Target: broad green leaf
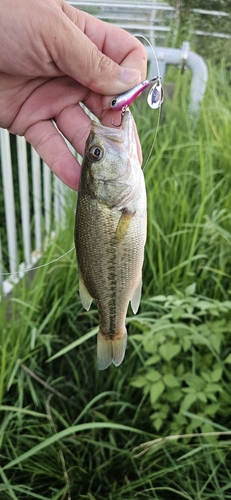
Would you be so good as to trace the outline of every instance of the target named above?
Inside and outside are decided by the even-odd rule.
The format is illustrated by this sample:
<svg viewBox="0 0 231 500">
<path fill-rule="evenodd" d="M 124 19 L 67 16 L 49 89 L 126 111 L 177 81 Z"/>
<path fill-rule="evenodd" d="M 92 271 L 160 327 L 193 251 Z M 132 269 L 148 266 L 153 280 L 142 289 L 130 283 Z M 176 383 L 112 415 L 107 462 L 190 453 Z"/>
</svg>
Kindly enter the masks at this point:
<svg viewBox="0 0 231 500">
<path fill-rule="evenodd" d="M 219 352 L 220 350 L 221 343 L 223 339 L 223 335 L 221 333 L 217 332 L 217 333 L 211 335 L 210 338 L 211 343 L 212 347 L 217 351 L 215 352 Z"/>
<path fill-rule="evenodd" d="M 224 362 L 228 364 L 231 364 L 231 353 L 225 358 Z"/>
<path fill-rule="evenodd" d="M 169 343 L 167 343 L 160 346 L 159 351 L 161 355 L 166 361 L 170 361 L 173 358 L 178 355 L 181 350 L 181 346 L 179 345 L 173 345 Z"/>
<path fill-rule="evenodd" d="M 185 381 L 193 390 L 194 391 L 200 391 L 204 389 L 205 385 L 203 378 L 197 375 L 189 373 L 185 377 Z M 186 391 L 187 388 L 183 389 Z"/>
<path fill-rule="evenodd" d="M 149 354 L 154 354 L 157 350 L 157 343 L 156 338 L 147 338 L 143 340 L 143 344 L 145 352 Z"/>
<path fill-rule="evenodd" d="M 218 384 L 214 383 L 208 383 L 205 390 L 207 391 L 205 392 L 213 392 L 213 393 L 217 392 L 221 392 L 223 391 L 222 387 Z"/>
<path fill-rule="evenodd" d="M 200 390 L 197 394 L 197 398 L 203 403 L 206 403 L 207 401 L 207 399 L 205 393 L 201 391 Z"/>
<path fill-rule="evenodd" d="M 178 379 L 171 373 L 169 373 L 165 375 L 164 374 L 163 381 L 167 387 L 171 388 L 178 387 L 180 386 Z"/>
<path fill-rule="evenodd" d="M 182 307 L 178 306 L 179 307 L 175 307 L 172 311 L 172 315 L 173 321 L 177 321 L 182 317 L 184 313 L 184 309 Z"/>
<path fill-rule="evenodd" d="M 212 442 L 217 440 L 218 438 L 216 434 L 214 435 L 212 435 L 210 434 L 214 432 L 214 429 L 212 425 L 208 423 L 203 423 L 201 426 L 201 431 L 205 434 L 204 437 L 206 440 L 207 441 Z M 208 433 L 209 433 L 209 435 L 205 435 Z"/>
<path fill-rule="evenodd" d="M 185 291 L 185 295 L 188 296 L 194 295 L 196 291 L 196 284 L 195 282 L 190 285 L 186 287 Z"/>
<path fill-rule="evenodd" d="M 199 300 L 197 303 L 197 308 L 204 312 L 208 310 L 210 310 L 214 308 L 214 304 L 212 302 L 204 300 Z"/>
<path fill-rule="evenodd" d="M 183 412 L 188 410 L 191 406 L 196 401 L 197 397 L 196 393 L 195 392 L 193 393 L 188 393 L 185 397 L 181 404 L 180 408 L 180 412 Z"/>
<path fill-rule="evenodd" d="M 181 363 L 177 366 L 176 371 L 176 372 L 179 377 L 183 375 L 185 372 L 185 368 L 183 363 Z"/>
<path fill-rule="evenodd" d="M 167 390 L 166 393 L 166 398 L 170 403 L 174 403 L 181 400 L 183 396 L 182 390 L 178 388 L 174 388 L 170 390 Z"/>
<path fill-rule="evenodd" d="M 227 406 L 229 411 L 229 417 L 230 415 L 230 393 L 226 392 L 228 391 L 223 391 L 221 394 L 222 399 L 225 403 L 225 406 Z"/>
<path fill-rule="evenodd" d="M 211 380 L 211 378 L 210 373 L 206 372 L 201 372 L 201 375 L 206 382 L 210 382 Z"/>
<path fill-rule="evenodd" d="M 218 410 L 219 410 L 220 405 L 218 404 L 220 403 L 211 403 L 206 406 L 206 413 L 207 415 L 212 417 L 213 418 Z"/>
<path fill-rule="evenodd" d="M 220 381 L 222 375 L 222 371 L 223 371 L 221 367 L 214 369 L 211 374 L 211 380 L 212 382 L 216 382 Z"/>
<path fill-rule="evenodd" d="M 164 391 L 165 387 L 162 381 L 160 379 L 159 381 L 153 384 L 152 384 L 150 392 L 150 396 L 151 404 L 154 405 Z"/>
<path fill-rule="evenodd" d="M 132 381 L 131 384 L 134 387 L 140 388 L 147 384 L 145 377 L 140 375 Z"/>
<path fill-rule="evenodd" d="M 163 295 L 158 295 L 157 297 L 156 295 L 153 299 L 154 302 L 162 302 L 166 301 L 167 297 Z"/>
<path fill-rule="evenodd" d="M 174 415 L 174 419 L 176 424 L 177 424 L 178 428 L 181 426 L 183 426 L 187 424 L 187 420 L 185 416 L 180 413 L 178 413 Z"/>
<path fill-rule="evenodd" d="M 143 394 L 145 395 L 149 394 L 150 390 L 150 384 L 148 383 L 147 382 L 145 386 L 143 386 Z"/>
<path fill-rule="evenodd" d="M 154 428 L 156 429 L 157 433 L 161 428 L 163 424 L 163 420 L 159 415 L 157 418 L 153 420 L 153 422 Z"/>
<path fill-rule="evenodd" d="M 169 404 L 161 404 L 161 409 L 160 407 L 159 415 L 164 419 L 166 418 L 169 412 L 170 406 Z"/>
<path fill-rule="evenodd" d="M 146 380 L 147 380 L 151 382 L 156 382 L 161 378 L 161 374 L 156 370 L 152 369 L 154 370 L 148 370 L 146 376 L 145 375 Z"/>
<path fill-rule="evenodd" d="M 161 359 L 159 355 L 160 354 L 156 354 L 152 356 L 145 362 L 146 367 L 147 366 L 152 365 L 157 363 Z"/>
<path fill-rule="evenodd" d="M 190 434 L 198 431 L 200 429 L 198 429 L 200 425 L 200 422 L 198 422 L 198 419 L 192 418 L 193 419 L 189 421 L 191 422 L 186 426 L 186 433 L 190 433 Z"/>
<path fill-rule="evenodd" d="M 188 394 L 190 393 L 195 394 L 196 392 L 194 387 L 183 387 L 182 390 L 182 392 Z"/>
<path fill-rule="evenodd" d="M 208 395 L 208 399 L 213 402 L 215 402 L 213 403 L 217 402 L 217 398 L 216 393 L 209 392 Z"/>
<path fill-rule="evenodd" d="M 192 345 L 191 338 L 189 337 L 184 337 L 182 340 L 182 344 L 184 352 L 188 351 L 191 347 Z"/>
</svg>

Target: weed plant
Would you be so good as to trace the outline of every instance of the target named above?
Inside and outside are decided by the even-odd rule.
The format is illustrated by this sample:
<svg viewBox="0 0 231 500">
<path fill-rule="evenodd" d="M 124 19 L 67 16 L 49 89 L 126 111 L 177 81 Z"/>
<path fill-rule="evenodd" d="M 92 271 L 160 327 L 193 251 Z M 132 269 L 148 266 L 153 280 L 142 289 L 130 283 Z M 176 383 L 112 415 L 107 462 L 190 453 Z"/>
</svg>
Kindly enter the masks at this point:
<svg viewBox="0 0 231 500">
<path fill-rule="evenodd" d="M 166 96 L 154 151 L 145 167 L 148 201 L 148 240 L 146 248 L 147 257 L 145 261 L 144 275 L 148 277 L 144 291 L 147 296 L 168 293 L 175 289 L 183 290 L 194 281 L 197 283 L 197 292 L 209 297 L 224 300 L 230 297 L 231 262 L 230 257 L 231 202 L 230 191 L 230 159 L 231 155 L 230 136 L 230 127 L 231 109 L 229 72 L 222 65 L 218 68 L 210 68 L 210 78 L 207 92 L 202 103 L 200 116 L 189 115 L 187 110 L 189 91 L 187 75 L 179 75 L 173 100 L 170 102 Z M 147 157 L 153 141 L 154 131 L 151 125 L 152 118 L 149 109 L 144 116 L 139 116 L 138 126 L 143 144 L 144 155 Z"/>
<path fill-rule="evenodd" d="M 98 318 L 94 305 L 88 313 L 84 311 L 79 301 L 76 260 L 74 250 L 60 260 L 38 270 L 33 277 L 29 276 L 15 287 L 13 295 L 0 305 L 0 500 L 62 500 L 66 499 L 111 500 L 146 499 L 171 500 L 185 499 L 204 500 L 231 498 L 230 416 L 231 310 L 230 295 L 230 215 L 231 211 L 230 176 L 231 99 L 228 73 L 222 62 L 218 68 L 211 66 L 209 85 L 198 117 L 188 115 L 188 77 L 177 78 L 175 93 L 172 101 L 166 96 L 154 149 L 145 167 L 148 201 L 148 232 L 143 275 L 143 296 L 139 313 L 134 317 L 130 310 L 127 318 L 129 339 L 125 360 L 120 368 L 111 367 L 100 373 L 96 366 L 96 338 Z M 67 211 L 66 228 L 59 231 L 57 239 L 44 255 L 41 264 L 49 262 L 72 248 L 75 195 Z M 148 157 L 155 133 L 153 111 L 140 114 L 138 101 L 134 113 L 142 143 L 145 163 Z"/>
</svg>

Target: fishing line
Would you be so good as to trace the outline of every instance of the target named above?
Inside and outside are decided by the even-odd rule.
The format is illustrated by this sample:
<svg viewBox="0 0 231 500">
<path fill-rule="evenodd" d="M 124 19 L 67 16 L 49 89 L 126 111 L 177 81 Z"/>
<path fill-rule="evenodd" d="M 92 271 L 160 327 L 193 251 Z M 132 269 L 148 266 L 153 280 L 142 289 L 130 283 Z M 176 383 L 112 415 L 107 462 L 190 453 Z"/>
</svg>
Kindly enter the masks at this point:
<svg viewBox="0 0 231 500">
<path fill-rule="evenodd" d="M 159 127 L 161 112 L 161 104 L 158 110 L 158 113 L 156 129 L 152 145 L 149 153 L 144 166 L 143 168 L 143 172 L 144 171 L 146 167 L 152 153 L 153 149 L 155 145 L 156 140 Z M 131 35 L 131 37 L 142 38 L 147 42 L 150 47 L 154 57 L 158 72 L 159 75 L 160 73 L 160 71 L 157 57 L 153 46 L 149 40 L 149 39 L 144 36 L 144 35 L 138 33 L 136 34 Z"/>
<path fill-rule="evenodd" d="M 72 247 L 72 248 L 60 256 L 48 262 L 38 266 L 30 268 L 30 267 L 23 269 L 23 270 L 12 273 L 1 273 L 1 276 L 8 276 L 14 274 L 12 275 L 22 274 L 23 272 L 27 272 L 39 269 L 47 266 L 58 261 L 67 255 L 72 251 L 74 250 L 75 246 Z"/>
</svg>

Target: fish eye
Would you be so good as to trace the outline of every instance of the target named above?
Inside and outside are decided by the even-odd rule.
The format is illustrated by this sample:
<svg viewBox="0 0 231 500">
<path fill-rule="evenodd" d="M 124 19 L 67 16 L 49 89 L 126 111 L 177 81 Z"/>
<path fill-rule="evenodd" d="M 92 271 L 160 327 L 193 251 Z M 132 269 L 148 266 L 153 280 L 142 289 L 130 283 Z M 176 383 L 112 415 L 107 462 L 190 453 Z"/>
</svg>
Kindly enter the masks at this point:
<svg viewBox="0 0 231 500">
<path fill-rule="evenodd" d="M 94 146 L 89 150 L 91 151 L 89 151 L 91 155 L 95 160 L 99 160 L 102 156 L 103 154 L 103 150 L 98 146 Z"/>
</svg>

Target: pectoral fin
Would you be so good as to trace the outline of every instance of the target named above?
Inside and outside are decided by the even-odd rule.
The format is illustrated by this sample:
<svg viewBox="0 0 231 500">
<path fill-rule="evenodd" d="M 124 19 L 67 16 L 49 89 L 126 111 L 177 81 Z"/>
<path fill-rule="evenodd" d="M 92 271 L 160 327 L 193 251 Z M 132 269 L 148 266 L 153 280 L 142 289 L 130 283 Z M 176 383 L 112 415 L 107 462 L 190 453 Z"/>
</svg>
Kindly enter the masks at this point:
<svg viewBox="0 0 231 500">
<path fill-rule="evenodd" d="M 134 314 L 136 314 L 138 310 L 140 303 L 141 298 L 142 282 L 142 277 L 132 297 L 131 302 L 131 307 Z"/>
<path fill-rule="evenodd" d="M 79 271 L 79 293 L 81 302 L 83 306 L 87 311 L 89 310 L 93 299 L 89 293 L 86 287 L 81 274 Z"/>
<path fill-rule="evenodd" d="M 130 224 L 132 219 L 135 214 L 130 212 L 125 209 L 123 209 L 121 216 L 119 220 L 118 225 L 116 231 L 116 240 L 118 243 L 122 241 L 125 237 L 129 228 Z"/>
</svg>

